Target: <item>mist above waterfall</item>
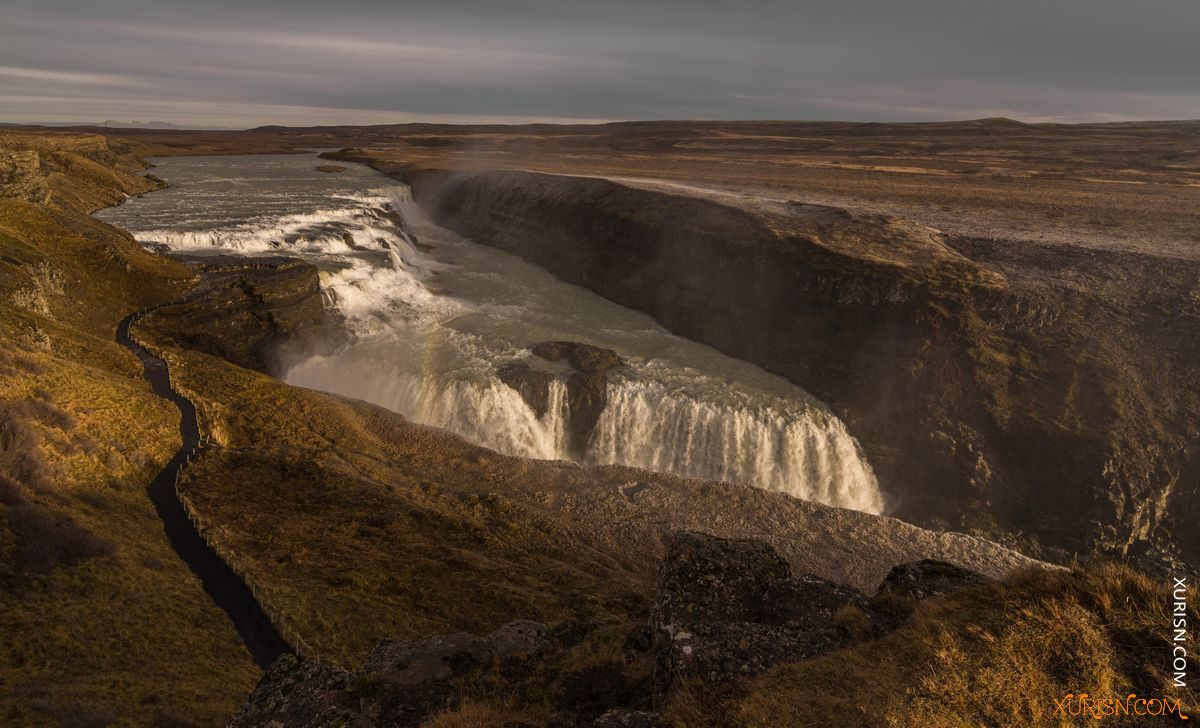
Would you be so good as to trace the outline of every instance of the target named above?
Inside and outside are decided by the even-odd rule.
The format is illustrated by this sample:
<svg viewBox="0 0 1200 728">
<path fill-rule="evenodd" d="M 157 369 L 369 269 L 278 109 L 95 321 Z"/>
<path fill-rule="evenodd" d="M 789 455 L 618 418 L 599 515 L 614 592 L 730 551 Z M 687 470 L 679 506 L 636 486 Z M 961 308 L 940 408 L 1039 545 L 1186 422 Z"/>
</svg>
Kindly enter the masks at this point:
<svg viewBox="0 0 1200 728">
<path fill-rule="evenodd" d="M 473 243 L 421 220 L 403 188 L 357 165 L 336 176 L 315 171 L 311 155 L 228 159 L 176 158 L 162 160 L 156 173 L 172 181 L 172 188 L 118 207 L 108 216 L 144 240 L 191 253 L 284 254 L 308 259 L 321 270 L 322 289 L 354 335 L 354 343 L 336 353 L 295 362 L 283 377 L 289 383 L 361 399 L 392 409 L 415 421 L 452 430 L 473 441 L 511 455 L 545 459 L 579 459 L 586 464 L 621 464 L 698 478 L 728 480 L 858 510 L 881 512 L 885 504 L 871 469 L 844 425 L 821 403 L 787 381 L 710 348 L 670 334 L 649 317 L 624 308 L 498 250 Z M 618 351 L 625 363 L 607 378 L 607 404 L 582 450 L 569 447 L 570 405 L 563 368 L 531 356 L 529 346 L 545 340 L 577 341 Z M 550 375 L 549 403 L 540 417 L 515 389 L 498 379 L 498 368 L 521 361 Z"/>
</svg>

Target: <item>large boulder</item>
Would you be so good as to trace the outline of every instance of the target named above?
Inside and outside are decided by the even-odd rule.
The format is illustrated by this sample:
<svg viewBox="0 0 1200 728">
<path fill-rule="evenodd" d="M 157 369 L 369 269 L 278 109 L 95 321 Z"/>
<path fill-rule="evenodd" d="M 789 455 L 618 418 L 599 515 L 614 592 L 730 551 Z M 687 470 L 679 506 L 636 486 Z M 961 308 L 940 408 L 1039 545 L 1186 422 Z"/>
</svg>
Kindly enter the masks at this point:
<svg viewBox="0 0 1200 728">
<path fill-rule="evenodd" d="M 547 638 L 547 629 L 545 624 L 529 620 L 516 620 L 501 627 L 487 637 L 487 645 L 493 659 L 503 664 L 530 659 L 541 655 L 551 648 L 551 644 Z"/>
<path fill-rule="evenodd" d="M 651 618 L 655 656 L 655 689 L 661 695 L 683 682 L 726 683 L 758 675 L 777 664 L 809 659 L 842 645 L 848 637 L 837 617 L 846 606 L 862 610 L 864 620 L 868 599 L 856 591 L 813 576 L 791 577 L 787 563 L 765 541 L 724 539 L 693 532 L 675 533 L 662 568 Z"/>
<path fill-rule="evenodd" d="M 834 625 L 837 614 L 847 607 L 868 611 L 869 601 L 866 596 L 852 589 L 812 575 L 804 575 L 775 580 L 768 585 L 763 596 L 762 621 L 771 624 L 789 624 L 821 629 Z"/>
<path fill-rule="evenodd" d="M 383 642 L 376 646 L 356 675 L 360 687 L 362 712 L 377 725 L 400 726 L 418 726 L 423 716 L 430 711 L 447 703 L 452 695 L 450 681 L 490 662 L 492 656 L 487 641 L 464 634 L 455 634 L 423 640 Z"/>
<path fill-rule="evenodd" d="M 352 672 L 287 655 L 270 668 L 231 725 L 235 728 L 267 726 L 282 728 L 314 728 L 337 725 L 347 728 L 416 728 L 429 713 L 456 702 L 458 679 L 469 679 L 472 673 L 511 667 L 538 656 L 550 648 L 544 624 L 522 620 L 504 625 L 483 639 L 460 633 L 421 640 L 380 641 L 357 672 Z"/>
<path fill-rule="evenodd" d="M 993 580 L 978 573 L 947 562 L 931 559 L 924 560 L 898 565 L 892 568 L 878 588 L 877 596 L 896 595 L 921 600 L 941 596 L 962 588 L 984 584 Z"/>
<path fill-rule="evenodd" d="M 788 564 L 767 543 L 746 539 L 726 539 L 693 532 L 678 532 L 672 538 L 660 575 L 652 619 L 658 629 L 676 623 L 759 621 L 762 615 L 763 597 L 769 584 L 790 575 Z"/>
<path fill-rule="evenodd" d="M 830 651 L 840 644 L 837 631 L 832 624 L 822 628 L 791 624 L 777 625 L 752 622 L 724 622 L 669 626 L 659 644 L 655 666 L 655 685 L 659 692 L 665 692 L 684 682 L 728 683 L 762 674 L 777 664 L 802 661 Z"/>
<path fill-rule="evenodd" d="M 531 350 L 533 354 L 549 361 L 565 361 L 576 371 L 582 373 L 601 373 L 623 363 L 619 355 L 611 350 L 577 342 L 559 341 L 549 341 L 536 344 Z"/>
<path fill-rule="evenodd" d="M 347 728 L 370 728 L 375 725 L 359 712 L 358 700 L 347 688 L 350 676 L 346 671 L 289 655 L 285 655 L 275 662 L 262 678 L 241 709 L 232 719 L 229 728 L 322 728 L 333 725 L 341 725 Z"/>
</svg>

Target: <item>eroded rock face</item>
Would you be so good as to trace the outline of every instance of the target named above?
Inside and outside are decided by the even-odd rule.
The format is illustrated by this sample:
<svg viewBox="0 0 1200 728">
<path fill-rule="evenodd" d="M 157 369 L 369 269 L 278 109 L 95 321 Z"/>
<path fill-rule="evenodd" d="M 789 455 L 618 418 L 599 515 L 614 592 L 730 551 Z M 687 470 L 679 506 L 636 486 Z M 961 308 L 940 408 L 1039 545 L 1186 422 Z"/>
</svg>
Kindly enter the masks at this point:
<svg viewBox="0 0 1200 728">
<path fill-rule="evenodd" d="M 582 457 L 594 428 L 607 404 L 607 370 L 623 364 L 619 355 L 611 350 L 576 342 L 552 341 L 539 343 L 530 348 L 533 354 L 548 361 L 567 363 L 573 370 L 566 380 L 569 446 L 575 456 Z M 513 362 L 499 367 L 498 376 L 503 382 L 518 392 L 539 418 L 545 415 L 548 407 L 550 384 L 554 378 L 553 374 L 535 369 L 524 362 Z"/>
<path fill-rule="evenodd" d="M 568 425 L 569 440 L 572 451 L 577 458 L 582 458 L 585 452 L 592 433 L 608 403 L 607 378 L 603 372 L 575 372 L 567 379 L 566 390 L 569 410 Z"/>
<path fill-rule="evenodd" d="M 500 380 L 512 389 L 516 390 L 539 418 L 544 416 L 548 408 L 550 384 L 553 379 L 552 374 L 534 369 L 524 362 L 512 362 L 500 366 L 497 373 Z"/>
<path fill-rule="evenodd" d="M 1039 545 L 1160 559 L 1169 552 L 1194 562 L 1200 549 L 1200 531 L 1190 527 L 1200 510 L 1196 452 L 1200 338 L 1194 335 L 1197 263 L 1122 252 L 1093 251 L 953 238 L 894 217 L 804 204 L 660 188 L 600 179 L 515 171 L 448 171 L 383 165 L 379 168 L 411 184 L 416 200 L 434 221 L 476 241 L 519 255 L 616 302 L 647 313 L 673 331 L 780 374 L 828 402 L 862 444 L 883 489 L 897 499 L 897 516 L 917 522 L 1037 534 Z"/>
<path fill-rule="evenodd" d="M 16 199 L 34 202 L 39 202 L 45 198 L 49 190 L 44 176 L 41 172 L 40 158 L 37 151 L 0 152 L 0 199 Z"/>
<path fill-rule="evenodd" d="M 639 710 L 683 684 L 714 687 L 759 675 L 779 664 L 804 661 L 860 640 L 876 638 L 903 624 L 916 601 L 989 581 L 986 577 L 942 561 L 924 560 L 895 566 L 873 598 L 845 586 L 811 575 L 792 576 L 787 564 L 768 543 L 750 539 L 725 539 L 697 532 L 675 532 L 670 539 L 648 625 L 625 637 L 625 658 L 593 662 L 565 673 L 552 658 L 578 645 L 578 635 L 598 626 L 569 621 L 550 631 L 540 622 L 521 620 L 508 623 L 484 638 L 455 633 L 426 639 L 380 642 L 358 670 L 351 672 L 287 657 L 272 667 L 234 721 L 233 727 L 346 725 L 356 727 L 414 727 L 436 710 L 455 707 L 462 686 L 497 680 L 544 689 L 539 680 L 550 680 L 554 706 L 563 712 L 550 725 L 587 725 L 596 728 L 652 728 L 663 725 L 659 714 Z M 649 649 L 655 667 L 652 684 L 626 668 Z"/>
<path fill-rule="evenodd" d="M 287 363 L 314 353 L 329 353 L 346 341 L 346 333 L 336 312 L 327 304 L 321 291 L 317 269 L 310 264 L 291 258 L 263 258 L 243 259 L 221 256 L 195 260 L 189 264 L 202 278 L 195 295 L 185 303 L 166 307 L 156 312 L 143 324 L 170 332 L 166 342 L 221 357 L 240 366 L 271 374 L 279 374 Z"/>
</svg>

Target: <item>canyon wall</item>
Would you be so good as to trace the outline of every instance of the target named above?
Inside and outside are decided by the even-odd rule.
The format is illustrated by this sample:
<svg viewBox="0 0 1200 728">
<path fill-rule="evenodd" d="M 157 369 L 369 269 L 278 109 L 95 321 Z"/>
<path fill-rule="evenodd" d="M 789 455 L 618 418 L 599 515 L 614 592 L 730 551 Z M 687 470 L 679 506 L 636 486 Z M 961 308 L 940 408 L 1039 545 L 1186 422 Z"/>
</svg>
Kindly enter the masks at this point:
<svg viewBox="0 0 1200 728">
<path fill-rule="evenodd" d="M 1196 554 L 1196 535 L 1181 526 L 1196 510 L 1197 265 L 1130 254 L 1001 245 L 953 238 L 897 218 L 819 206 L 520 171 L 450 172 L 376 163 L 378 169 L 412 186 L 415 199 L 434 221 L 472 239 L 519 255 L 617 302 L 647 312 L 672 330 L 782 375 L 827 401 L 861 441 L 898 516 L 921 523 L 950 526 L 1010 537 L 1046 556 L 1102 551 L 1161 563 Z M 351 151 L 331 156 L 372 163 L 370 155 Z"/>
</svg>

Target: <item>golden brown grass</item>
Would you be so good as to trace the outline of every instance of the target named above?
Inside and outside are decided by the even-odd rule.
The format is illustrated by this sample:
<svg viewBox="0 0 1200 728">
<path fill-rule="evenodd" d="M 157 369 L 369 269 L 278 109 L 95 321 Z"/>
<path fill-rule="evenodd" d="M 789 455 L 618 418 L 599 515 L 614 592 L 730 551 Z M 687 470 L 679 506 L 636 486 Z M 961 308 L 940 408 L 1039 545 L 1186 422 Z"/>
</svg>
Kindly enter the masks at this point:
<svg viewBox="0 0 1200 728">
<path fill-rule="evenodd" d="M 607 555 L 594 553 L 566 524 L 504 495 L 506 489 L 535 486 L 521 462 L 471 445 L 453 436 L 408 424 L 401 417 L 378 408 L 294 387 L 194 351 L 165 351 L 177 384 L 200 404 L 202 427 L 218 444 L 188 468 L 180 488 L 218 549 L 256 586 L 269 611 L 278 614 L 286 632 L 302 640 L 302 647 L 348 666 L 359 663 L 378 638 L 412 638 L 457 631 L 485 633 L 512 619 L 534 619 L 551 623 L 571 617 L 589 619 L 645 603 L 652 588 L 652 571 L 632 574 L 607 562 Z"/>
<path fill-rule="evenodd" d="M 425 728 L 504 728 L 512 726 L 528 726 L 544 724 L 547 716 L 495 705 L 465 701 L 455 708 L 440 711 L 432 715 L 421 724 Z"/>
<path fill-rule="evenodd" d="M 1104 565 L 1068 572 L 1027 571 L 999 584 L 975 588 L 917 606 L 911 622 L 890 636 L 804 663 L 783 666 L 750 683 L 738 706 L 718 721 L 747 726 L 802 725 L 859 726 L 891 725 L 956 726 L 1018 726 L 1070 724 L 1055 714 L 1056 704 L 1068 694 L 1124 699 L 1128 694 L 1181 700 L 1187 713 L 1200 713 L 1195 691 L 1175 691 L 1168 677 L 1169 600 L 1167 579 L 1155 581 L 1122 565 Z M 1135 725 L 1129 719 L 1109 717 L 1104 725 Z"/>
<path fill-rule="evenodd" d="M 253 685 L 258 673 L 230 624 L 170 548 L 144 488 L 179 445 L 177 410 L 148 391 L 135 358 L 112 340 L 118 319 L 148 303 L 172 298 L 188 282 L 183 268 L 143 251 L 125 234 L 82 215 L 96 205 L 118 199 L 123 189 L 134 190 L 125 174 L 42 140 L 41 150 L 58 158 L 46 167 L 55 196 L 50 206 L 0 199 L 0 635 L 0 722 L 5 725 L 108 724 L 222 725 Z"/>
</svg>

